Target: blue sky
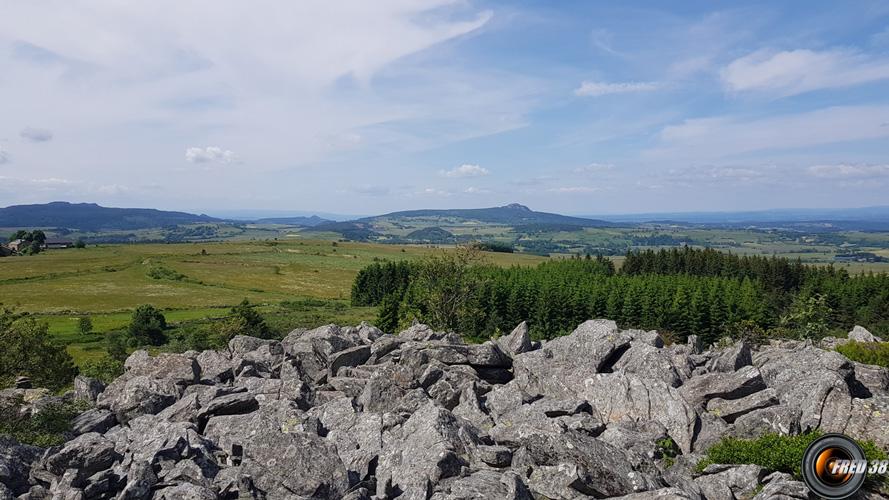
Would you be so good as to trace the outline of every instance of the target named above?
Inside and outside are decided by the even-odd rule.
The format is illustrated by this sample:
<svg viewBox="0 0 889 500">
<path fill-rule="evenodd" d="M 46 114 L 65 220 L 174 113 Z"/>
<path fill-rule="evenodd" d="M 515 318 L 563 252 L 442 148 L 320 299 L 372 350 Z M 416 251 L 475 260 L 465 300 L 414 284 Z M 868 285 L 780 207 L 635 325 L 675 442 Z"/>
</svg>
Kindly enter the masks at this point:
<svg viewBox="0 0 889 500">
<path fill-rule="evenodd" d="M 211 212 L 243 209 L 300 210 L 368 214 L 409 208 L 476 207 L 521 202 L 535 209 L 586 214 L 793 207 L 851 207 L 889 203 L 889 2 L 545 2 L 360 0 L 304 2 L 215 0 L 136 2 L 101 0 L 35 0 L 6 4 L 0 26 L 0 205 L 64 200 Z"/>
</svg>

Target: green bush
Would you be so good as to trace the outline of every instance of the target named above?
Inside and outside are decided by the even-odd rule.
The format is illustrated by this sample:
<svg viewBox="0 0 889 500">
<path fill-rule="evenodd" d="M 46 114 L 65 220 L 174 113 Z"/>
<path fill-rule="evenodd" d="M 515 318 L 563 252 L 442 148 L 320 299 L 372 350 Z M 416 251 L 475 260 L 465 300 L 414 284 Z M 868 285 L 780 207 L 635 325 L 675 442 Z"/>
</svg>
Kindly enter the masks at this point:
<svg viewBox="0 0 889 500">
<path fill-rule="evenodd" d="M 698 471 L 703 471 L 709 464 L 755 464 L 772 471 L 778 471 L 792 474 L 799 478 L 801 473 L 800 467 L 806 448 L 816 439 L 823 434 L 819 430 L 794 436 L 785 436 L 774 434 L 767 434 L 755 439 L 741 439 L 730 437 L 724 438 L 707 450 L 706 454 L 697 466 Z M 883 460 L 887 457 L 886 453 L 871 441 L 858 441 L 868 460 Z"/>
<path fill-rule="evenodd" d="M 180 281 L 186 279 L 185 275 L 163 266 L 155 265 L 148 270 L 147 274 L 150 278 L 158 280 L 167 280 Z"/>
<path fill-rule="evenodd" d="M 0 434 L 8 434 L 21 443 L 42 447 L 59 445 L 65 442 L 71 427 L 71 422 L 73 418 L 90 408 L 90 404 L 83 400 L 75 400 L 45 407 L 34 416 L 23 417 L 17 413 L 15 406 L 0 409 Z"/>
<path fill-rule="evenodd" d="M 49 335 L 47 324 L 15 313 L 11 309 L 0 308 L 0 387 L 8 385 L 18 376 L 28 376 L 35 386 L 57 390 L 71 383 L 78 372 L 64 346 L 55 343 Z"/>
<path fill-rule="evenodd" d="M 871 365 L 876 365 L 884 367 L 889 367 L 889 342 L 863 342 L 851 341 L 845 344 L 837 346 L 836 350 L 843 355 L 853 361 Z"/>
<path fill-rule="evenodd" d="M 150 345 L 158 346 L 164 344 L 166 339 L 164 331 L 167 327 L 164 315 L 156 308 L 150 305 L 141 305 L 137 307 L 132 316 L 132 320 L 128 328 L 130 340 L 135 346 Z"/>
<path fill-rule="evenodd" d="M 104 356 L 98 360 L 89 362 L 82 366 L 80 371 L 82 375 L 100 380 L 106 383 L 110 383 L 124 372 L 124 363 L 121 361 L 110 356 Z"/>
</svg>

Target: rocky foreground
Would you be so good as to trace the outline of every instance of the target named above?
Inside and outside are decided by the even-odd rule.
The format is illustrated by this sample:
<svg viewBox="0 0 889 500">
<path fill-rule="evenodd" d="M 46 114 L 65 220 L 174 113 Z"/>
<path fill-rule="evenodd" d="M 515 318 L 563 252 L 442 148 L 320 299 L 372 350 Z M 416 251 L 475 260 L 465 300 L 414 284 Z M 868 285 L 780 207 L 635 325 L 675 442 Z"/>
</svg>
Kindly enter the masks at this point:
<svg viewBox="0 0 889 500">
<path fill-rule="evenodd" d="M 496 342 L 467 346 L 459 336 L 417 325 L 397 335 L 388 335 L 369 325 L 296 330 L 279 342 L 236 336 L 225 350 L 151 356 L 141 350 L 128 357 L 125 374 L 108 386 L 79 377 L 74 392 L 65 396 L 89 399 L 96 405 L 74 420 L 75 439 L 45 451 L 0 438 L 0 499 L 26 498 L 90 499 L 94 498 L 163 499 L 263 498 L 364 499 L 481 499 L 674 498 L 679 499 L 808 498 L 807 488 L 787 474 L 769 472 L 757 466 L 709 466 L 702 474 L 694 471 L 703 450 L 724 436 L 754 437 L 769 432 L 792 434 L 815 428 L 845 433 L 889 446 L 889 370 L 851 362 L 838 353 L 800 342 L 777 342 L 755 349 L 744 343 L 703 352 L 692 344 L 665 346 L 656 332 L 618 329 L 612 321 L 584 322 L 572 334 L 541 344 L 530 342 L 525 324 Z M 671 447 L 681 453 L 675 460 L 663 457 Z M 40 399 L 27 410 L 39 412 Z"/>
</svg>

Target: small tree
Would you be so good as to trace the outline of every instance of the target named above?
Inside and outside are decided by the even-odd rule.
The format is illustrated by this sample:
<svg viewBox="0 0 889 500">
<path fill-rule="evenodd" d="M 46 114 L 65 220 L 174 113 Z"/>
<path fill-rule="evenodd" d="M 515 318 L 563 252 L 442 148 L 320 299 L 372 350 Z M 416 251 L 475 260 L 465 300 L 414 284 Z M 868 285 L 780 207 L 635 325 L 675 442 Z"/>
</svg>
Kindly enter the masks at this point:
<svg viewBox="0 0 889 500">
<path fill-rule="evenodd" d="M 241 303 L 231 309 L 232 319 L 237 320 L 237 324 L 242 325 L 242 334 L 260 338 L 271 338 L 272 334 L 271 330 L 266 323 L 263 317 L 245 297 Z"/>
<path fill-rule="evenodd" d="M 162 345 L 166 340 L 164 332 L 166 328 L 166 321 L 164 316 L 158 309 L 151 305 L 140 305 L 134 312 L 128 330 L 130 337 L 130 342 L 136 345 Z"/>
<path fill-rule="evenodd" d="M 106 340 L 107 344 L 106 350 L 110 359 L 121 363 L 126 360 L 128 355 L 126 342 L 126 338 L 122 332 L 110 332 L 107 336 Z"/>
<path fill-rule="evenodd" d="M 81 334 L 85 335 L 91 333 L 93 329 L 93 324 L 89 316 L 84 316 L 79 318 L 78 323 L 78 329 Z"/>
<path fill-rule="evenodd" d="M 781 318 L 781 326 L 793 329 L 800 338 L 818 339 L 826 335 L 829 328 L 829 320 L 831 311 L 824 296 L 819 294 L 808 296 L 800 295 L 795 298 L 789 313 Z"/>
<path fill-rule="evenodd" d="M 86 247 L 86 243 L 85 242 L 82 238 L 78 238 L 75 242 L 75 248 L 82 249 Z"/>
<path fill-rule="evenodd" d="M 42 249 L 42 244 L 37 241 L 31 241 L 31 242 L 28 248 L 27 253 L 31 255 L 35 255 L 40 253 Z"/>
<path fill-rule="evenodd" d="M 0 309 L 0 386 L 8 384 L 17 376 L 28 376 L 36 386 L 52 389 L 58 389 L 68 385 L 78 372 L 64 346 L 54 343 L 48 333 L 48 325 L 27 317 L 20 317 L 8 309 Z"/>
<path fill-rule="evenodd" d="M 376 326 L 385 332 L 393 333 L 397 330 L 399 322 L 400 297 L 396 294 L 388 294 L 383 299 L 379 307 Z"/>
</svg>

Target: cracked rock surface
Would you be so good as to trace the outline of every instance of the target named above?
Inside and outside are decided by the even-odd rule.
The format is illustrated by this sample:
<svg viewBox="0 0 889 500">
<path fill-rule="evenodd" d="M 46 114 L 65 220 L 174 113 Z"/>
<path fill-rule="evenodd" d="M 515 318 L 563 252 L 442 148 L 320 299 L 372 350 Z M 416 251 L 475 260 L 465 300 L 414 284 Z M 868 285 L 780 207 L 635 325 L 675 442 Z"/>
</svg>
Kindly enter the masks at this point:
<svg viewBox="0 0 889 500">
<path fill-rule="evenodd" d="M 128 357 L 125 374 L 107 386 L 80 376 L 68 396 L 90 401 L 95 405 L 74 420 L 71 438 L 64 445 L 43 450 L 0 436 L 0 500 L 9 499 L 400 499 L 404 500 L 646 498 L 683 499 L 808 498 L 808 489 L 790 476 L 751 465 L 711 465 L 699 473 L 694 466 L 708 447 L 724 436 L 751 438 L 767 433 L 794 434 L 813 429 L 845 433 L 888 446 L 889 371 L 857 363 L 808 343 L 783 341 L 756 347 L 743 343 L 703 351 L 695 344 L 667 346 L 656 332 L 620 329 L 610 320 L 585 321 L 573 333 L 544 343 L 532 342 L 524 322 L 507 336 L 478 345 L 465 344 L 458 335 L 417 325 L 399 334 L 386 334 L 367 324 L 351 327 L 329 325 L 312 330 L 295 330 L 280 342 L 235 336 L 224 350 L 150 356 L 141 350 Z M 2 391 L 0 401 L 13 400 L 20 388 Z"/>
</svg>

